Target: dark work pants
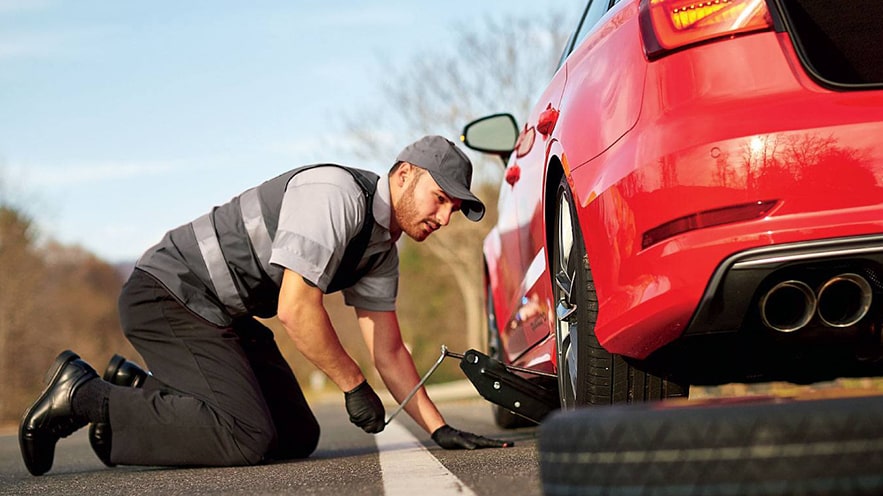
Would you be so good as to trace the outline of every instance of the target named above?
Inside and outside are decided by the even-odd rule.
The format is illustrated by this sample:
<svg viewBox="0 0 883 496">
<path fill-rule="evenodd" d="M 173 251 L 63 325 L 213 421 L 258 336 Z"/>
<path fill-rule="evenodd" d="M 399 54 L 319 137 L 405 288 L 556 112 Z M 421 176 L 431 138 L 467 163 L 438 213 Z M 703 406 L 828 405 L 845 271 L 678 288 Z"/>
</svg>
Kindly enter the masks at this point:
<svg viewBox="0 0 883 496">
<path fill-rule="evenodd" d="M 114 387 L 110 395 L 109 410 L 112 439 L 111 461 L 118 464 L 177 466 L 224 466 L 253 464 L 272 459 L 289 459 L 309 456 L 318 444 L 319 426 L 291 369 L 280 353 L 271 331 L 252 318 L 239 319 L 230 327 L 218 327 L 187 310 L 160 284 L 144 272 L 136 269 L 123 288 L 119 301 L 121 322 L 126 336 L 143 358 L 152 374 L 142 388 Z"/>
</svg>

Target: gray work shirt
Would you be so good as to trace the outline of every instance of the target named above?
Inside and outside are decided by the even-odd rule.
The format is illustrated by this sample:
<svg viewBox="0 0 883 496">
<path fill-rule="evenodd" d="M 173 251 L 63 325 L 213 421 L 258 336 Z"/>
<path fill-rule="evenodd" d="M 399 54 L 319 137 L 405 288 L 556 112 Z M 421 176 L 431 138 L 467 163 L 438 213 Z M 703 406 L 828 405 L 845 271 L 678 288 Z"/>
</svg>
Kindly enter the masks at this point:
<svg viewBox="0 0 883 496">
<path fill-rule="evenodd" d="M 348 243 L 359 231 L 365 216 L 364 194 L 349 173 L 337 167 L 319 167 L 295 175 L 289 183 L 284 196 L 275 239 L 273 243 L 270 263 L 296 272 L 324 292 L 337 271 Z M 395 241 L 390 232 L 391 207 L 388 179 L 383 175 L 378 182 L 372 207 L 375 223 L 368 245 L 360 263 L 359 269 L 378 253 L 380 257 L 375 266 L 353 286 L 342 290 L 347 305 L 368 310 L 391 311 L 395 309 L 398 281 L 398 257 Z"/>
<path fill-rule="evenodd" d="M 368 173 L 333 165 L 321 164 L 290 171 L 247 191 L 192 222 L 169 231 L 158 244 L 148 250 L 135 265 L 159 281 L 188 308 L 208 321 L 221 326 L 230 325 L 235 318 L 249 315 L 263 317 L 275 316 L 279 289 L 284 269 L 292 270 L 325 293 L 339 287 L 340 280 L 330 287 L 340 267 L 347 267 L 358 278 L 342 291 L 347 305 L 374 311 L 394 311 L 398 283 L 398 256 L 394 237 L 390 234 L 391 208 L 388 177 L 378 177 L 372 205 L 367 205 L 368 196 L 352 174 L 369 181 Z M 365 250 L 358 260 L 348 259 L 347 248 L 356 238 L 363 239 L 363 225 L 369 207 L 374 220 Z"/>
</svg>

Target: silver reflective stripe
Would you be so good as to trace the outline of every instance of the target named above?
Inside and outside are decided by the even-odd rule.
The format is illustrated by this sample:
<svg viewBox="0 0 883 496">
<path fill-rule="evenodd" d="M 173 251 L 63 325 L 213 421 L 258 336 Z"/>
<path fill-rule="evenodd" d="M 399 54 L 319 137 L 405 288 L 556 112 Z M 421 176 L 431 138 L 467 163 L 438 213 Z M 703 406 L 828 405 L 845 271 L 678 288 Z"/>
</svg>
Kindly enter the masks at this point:
<svg viewBox="0 0 883 496">
<path fill-rule="evenodd" d="M 220 247 L 219 241 L 215 233 L 209 214 L 206 214 L 193 221 L 192 225 L 201 254 L 205 262 L 212 283 L 221 302 L 236 314 L 245 313 L 245 306 L 236 288 Z"/>
<path fill-rule="evenodd" d="M 271 272 L 270 260 L 272 247 L 272 241 L 265 224 L 258 195 L 257 189 L 253 188 L 240 195 L 240 206 L 242 218 L 254 251 L 258 258 L 265 273 L 270 274 Z"/>
</svg>

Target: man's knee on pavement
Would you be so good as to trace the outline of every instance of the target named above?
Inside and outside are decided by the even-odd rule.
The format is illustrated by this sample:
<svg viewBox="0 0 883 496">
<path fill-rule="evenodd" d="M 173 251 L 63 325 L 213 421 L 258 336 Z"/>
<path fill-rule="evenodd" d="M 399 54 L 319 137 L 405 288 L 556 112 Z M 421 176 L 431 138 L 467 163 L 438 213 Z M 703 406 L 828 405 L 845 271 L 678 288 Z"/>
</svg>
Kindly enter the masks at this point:
<svg viewBox="0 0 883 496">
<path fill-rule="evenodd" d="M 242 421 L 234 419 L 231 431 L 232 440 L 240 449 L 244 462 L 235 462 L 230 465 L 256 465 L 265 460 L 277 442 L 277 432 L 272 421 L 269 417 L 260 419 L 246 419 Z"/>
<path fill-rule="evenodd" d="M 310 456 L 315 450 L 318 444 L 321 430 L 318 422 L 316 422 L 310 426 L 304 437 L 302 454 L 297 457 L 304 458 Z"/>
<path fill-rule="evenodd" d="M 275 448 L 269 454 L 269 458 L 279 460 L 308 458 L 317 448 L 320 436 L 320 426 L 314 417 L 311 421 L 299 420 L 296 425 L 289 425 L 277 429 L 280 437 Z"/>
<path fill-rule="evenodd" d="M 314 452 L 318 445 L 320 434 L 319 422 L 305 423 L 283 429 L 286 433 L 280 436 L 279 431 L 271 422 L 258 429 L 254 427 L 240 428 L 234 436 L 238 445 L 244 448 L 242 452 L 246 465 L 255 465 L 267 460 L 281 460 L 307 458 Z"/>
</svg>

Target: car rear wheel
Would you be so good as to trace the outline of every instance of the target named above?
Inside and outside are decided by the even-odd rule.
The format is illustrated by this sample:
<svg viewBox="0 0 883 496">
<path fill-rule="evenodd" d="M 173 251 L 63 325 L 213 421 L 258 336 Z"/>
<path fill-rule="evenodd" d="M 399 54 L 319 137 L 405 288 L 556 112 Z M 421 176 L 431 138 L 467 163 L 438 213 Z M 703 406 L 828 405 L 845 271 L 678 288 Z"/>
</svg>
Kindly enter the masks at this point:
<svg viewBox="0 0 883 496">
<path fill-rule="evenodd" d="M 551 268 L 556 304 L 556 335 L 559 395 L 562 408 L 567 409 L 588 405 L 640 402 L 687 395 L 688 386 L 671 382 L 634 368 L 620 356 L 609 353 L 600 344 L 594 333 L 594 328 L 598 314 L 598 301 L 583 237 L 578 223 L 572 193 L 564 176 L 559 183 L 556 196 Z"/>
</svg>

